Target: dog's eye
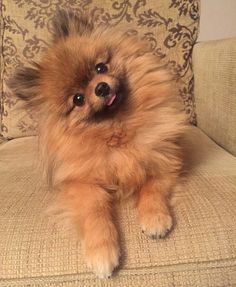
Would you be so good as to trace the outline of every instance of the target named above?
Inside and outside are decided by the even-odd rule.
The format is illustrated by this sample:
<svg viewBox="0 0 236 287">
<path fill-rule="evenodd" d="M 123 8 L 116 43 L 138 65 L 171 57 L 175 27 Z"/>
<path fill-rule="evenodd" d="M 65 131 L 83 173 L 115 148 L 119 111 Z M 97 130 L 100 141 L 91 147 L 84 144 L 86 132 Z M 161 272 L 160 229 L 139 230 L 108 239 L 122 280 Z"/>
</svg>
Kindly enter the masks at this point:
<svg viewBox="0 0 236 287">
<path fill-rule="evenodd" d="M 85 103 L 84 99 L 84 95 L 79 93 L 77 94 L 75 94 L 73 98 L 73 102 L 76 106 L 80 106 L 84 105 L 84 101 Z"/>
<path fill-rule="evenodd" d="M 108 67 L 103 63 L 98 63 L 95 67 L 95 69 L 98 74 L 102 73 L 106 73 L 108 71 Z"/>
</svg>

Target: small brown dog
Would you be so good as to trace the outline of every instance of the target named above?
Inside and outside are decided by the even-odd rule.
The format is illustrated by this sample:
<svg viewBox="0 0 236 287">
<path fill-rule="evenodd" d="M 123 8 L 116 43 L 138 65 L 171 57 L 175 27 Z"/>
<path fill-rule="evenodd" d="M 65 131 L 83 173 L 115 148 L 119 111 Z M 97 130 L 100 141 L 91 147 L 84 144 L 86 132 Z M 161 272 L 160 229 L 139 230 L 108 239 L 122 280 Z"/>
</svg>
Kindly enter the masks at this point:
<svg viewBox="0 0 236 287">
<path fill-rule="evenodd" d="M 89 18 L 76 16 L 72 13 L 60 11 L 54 22 L 54 36 L 52 44 L 39 63 L 32 66 L 19 69 L 9 84 L 13 92 L 30 106 L 35 107 L 41 112 L 40 136 L 43 159 L 54 185 L 61 190 L 61 204 L 70 211 L 82 237 L 88 265 L 101 277 L 109 277 L 119 262 L 119 245 L 117 229 L 113 221 L 113 202 L 118 196 L 126 197 L 132 194 L 137 194 L 137 210 L 141 228 L 146 235 L 152 238 L 163 238 L 173 225 L 168 203 L 169 194 L 179 181 L 183 159 L 179 141 L 186 128 L 185 116 L 177 101 L 175 92 L 171 87 L 172 78 L 156 57 L 151 52 L 147 44 L 126 33 L 106 28 L 94 28 Z"/>
</svg>

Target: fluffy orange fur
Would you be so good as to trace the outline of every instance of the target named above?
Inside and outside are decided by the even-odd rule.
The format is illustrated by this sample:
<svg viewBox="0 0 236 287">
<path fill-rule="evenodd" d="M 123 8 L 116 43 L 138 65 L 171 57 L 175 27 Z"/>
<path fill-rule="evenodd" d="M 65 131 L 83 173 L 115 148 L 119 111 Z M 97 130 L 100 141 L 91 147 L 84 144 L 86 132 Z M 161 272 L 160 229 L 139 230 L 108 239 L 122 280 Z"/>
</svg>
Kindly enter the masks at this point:
<svg viewBox="0 0 236 287">
<path fill-rule="evenodd" d="M 119 237 L 113 220 L 114 212 L 114 201 L 121 197 L 124 198 L 133 194 L 137 195 L 137 210 L 142 231 L 151 238 L 164 237 L 172 227 L 172 220 L 168 203 L 170 193 L 179 181 L 183 160 L 180 140 L 186 128 L 186 119 L 172 86 L 173 79 L 162 65 L 157 57 L 152 54 L 147 44 L 132 36 L 127 36 L 125 33 L 106 28 L 94 28 L 89 19 L 62 12 L 54 24 L 54 41 L 39 63 L 31 68 L 24 68 L 17 72 L 10 85 L 15 93 L 30 105 L 37 107 L 41 114 L 40 129 L 40 144 L 45 165 L 52 184 L 60 190 L 60 204 L 71 213 L 83 241 L 87 263 L 99 277 L 109 277 L 119 262 Z M 95 95 L 96 84 L 106 82 L 115 91 L 119 91 L 122 101 L 110 110 L 105 105 L 104 99 Z M 85 96 L 84 106 L 74 106 L 73 95 L 79 92 Z M 100 74 L 95 73 L 95 65 L 102 62 L 106 64 L 108 72 Z"/>
</svg>

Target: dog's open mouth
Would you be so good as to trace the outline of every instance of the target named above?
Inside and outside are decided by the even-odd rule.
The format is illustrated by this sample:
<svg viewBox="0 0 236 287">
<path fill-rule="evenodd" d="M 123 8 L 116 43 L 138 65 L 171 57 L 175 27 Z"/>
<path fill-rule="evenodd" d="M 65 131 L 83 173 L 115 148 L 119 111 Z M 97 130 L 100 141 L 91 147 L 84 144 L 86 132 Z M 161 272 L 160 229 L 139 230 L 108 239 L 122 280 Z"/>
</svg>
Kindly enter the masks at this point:
<svg viewBox="0 0 236 287">
<path fill-rule="evenodd" d="M 114 104 L 115 104 L 117 98 L 118 98 L 116 93 L 114 93 L 110 95 L 105 98 L 105 105 L 109 107 L 110 107 Z"/>
<path fill-rule="evenodd" d="M 126 86 L 125 87 L 122 85 L 120 85 L 113 89 L 112 89 L 108 95 L 104 97 L 100 97 L 101 104 L 99 110 L 95 111 L 92 116 L 92 119 L 98 121 L 106 119 L 115 116 L 115 114 L 120 108 L 120 107 L 125 100 L 127 93 Z"/>
</svg>

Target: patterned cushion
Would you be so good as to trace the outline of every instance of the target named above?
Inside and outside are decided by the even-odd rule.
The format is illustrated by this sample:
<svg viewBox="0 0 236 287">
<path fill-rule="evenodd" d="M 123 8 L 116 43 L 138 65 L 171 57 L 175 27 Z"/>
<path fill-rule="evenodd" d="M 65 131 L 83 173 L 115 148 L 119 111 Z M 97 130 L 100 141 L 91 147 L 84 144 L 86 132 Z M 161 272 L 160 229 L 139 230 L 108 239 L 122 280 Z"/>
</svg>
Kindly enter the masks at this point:
<svg viewBox="0 0 236 287">
<path fill-rule="evenodd" d="M 11 138 L 23 136 L 32 135 L 37 132 L 37 121 L 34 114 L 22 108 L 22 102 L 18 100 L 8 91 L 5 83 L 6 79 L 10 76 L 15 67 L 25 64 L 30 61 L 39 59 L 41 53 L 47 48 L 49 41 L 51 25 L 51 21 L 55 11 L 59 8 L 69 8 L 80 13 L 89 10 L 94 16 L 97 24 L 104 23 L 114 26 L 119 25 L 130 29 L 132 33 L 136 33 L 149 40 L 154 53 L 158 56 L 176 73 L 180 76 L 179 88 L 179 93 L 183 100 L 191 122 L 195 123 L 196 119 L 194 110 L 193 91 L 193 77 L 191 63 L 191 55 L 192 47 L 197 37 L 199 13 L 198 15 L 199 0 L 152 0 L 148 1 L 144 0 L 106 0 L 102 1 L 96 0 L 46 0 L 42 1 L 30 0 L 2 0 L 2 25 L 4 29 L 1 29 L 3 52 L 1 58 L 1 73 L 3 80 L 3 85 L 1 101 L 1 119 L 2 127 L 1 132 L 4 137 Z"/>
</svg>

